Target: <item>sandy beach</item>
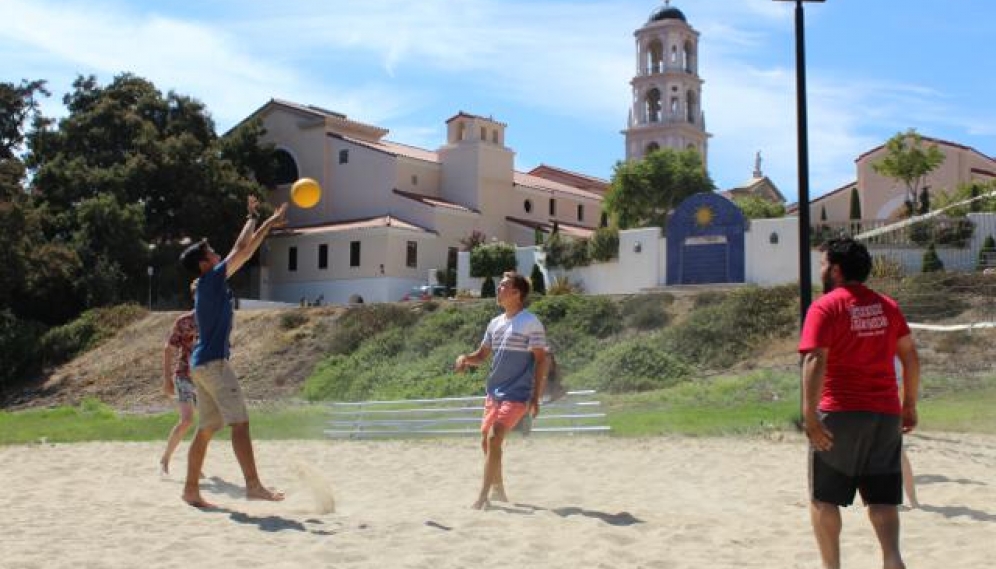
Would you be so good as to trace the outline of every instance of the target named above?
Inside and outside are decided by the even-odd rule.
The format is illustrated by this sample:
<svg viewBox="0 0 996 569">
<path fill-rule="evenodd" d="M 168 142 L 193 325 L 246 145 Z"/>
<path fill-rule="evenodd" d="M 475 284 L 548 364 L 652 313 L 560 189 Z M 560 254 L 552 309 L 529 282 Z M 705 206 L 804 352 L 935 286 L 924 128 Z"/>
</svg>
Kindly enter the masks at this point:
<svg viewBox="0 0 996 569">
<path fill-rule="evenodd" d="M 673 438 L 617 439 L 600 436 L 512 438 L 506 452 L 506 484 L 511 502 L 481 513 L 468 508 L 478 488 L 481 466 L 479 443 L 471 439 L 423 441 L 294 441 L 257 443 L 256 452 L 264 482 L 288 491 L 284 503 L 248 502 L 242 498 L 242 480 L 227 440 L 214 442 L 205 466 L 204 496 L 221 507 L 214 511 L 197 511 L 179 500 L 187 444 L 180 445 L 170 477 L 160 479 L 156 466 L 161 443 L 38 444 L 0 448 L 0 568 L 368 567 L 375 568 L 549 567 L 564 568 L 813 568 L 819 565 L 808 519 L 805 484 L 805 446 L 802 437 L 777 435 L 771 438 Z M 989 567 L 996 556 L 996 437 L 924 433 L 907 439 L 923 508 L 901 512 L 904 554 L 910 567 L 951 569 Z M 877 546 L 861 506 L 844 510 L 843 558 L 845 567 L 879 567 Z M 336 502 L 333 513 L 321 488 L 331 488 Z"/>
</svg>

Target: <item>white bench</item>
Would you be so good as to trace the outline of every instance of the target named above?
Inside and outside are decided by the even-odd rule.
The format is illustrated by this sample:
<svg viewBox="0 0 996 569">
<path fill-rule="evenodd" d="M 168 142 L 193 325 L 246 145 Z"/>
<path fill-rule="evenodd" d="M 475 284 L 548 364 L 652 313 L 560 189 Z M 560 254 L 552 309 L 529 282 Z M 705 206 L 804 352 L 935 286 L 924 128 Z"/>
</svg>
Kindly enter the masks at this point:
<svg viewBox="0 0 996 569">
<path fill-rule="evenodd" d="M 484 401 L 484 396 L 384 401 L 334 402 L 328 404 L 332 416 L 325 434 L 330 437 L 355 439 L 384 437 L 389 438 L 413 437 L 464 436 L 478 436 Z M 601 402 L 595 399 L 596 390 L 569 391 L 560 400 L 542 405 L 540 414 L 533 421 L 530 433 L 554 433 L 573 434 L 610 432 L 610 426 L 603 424 L 606 414 L 601 411 Z"/>
</svg>

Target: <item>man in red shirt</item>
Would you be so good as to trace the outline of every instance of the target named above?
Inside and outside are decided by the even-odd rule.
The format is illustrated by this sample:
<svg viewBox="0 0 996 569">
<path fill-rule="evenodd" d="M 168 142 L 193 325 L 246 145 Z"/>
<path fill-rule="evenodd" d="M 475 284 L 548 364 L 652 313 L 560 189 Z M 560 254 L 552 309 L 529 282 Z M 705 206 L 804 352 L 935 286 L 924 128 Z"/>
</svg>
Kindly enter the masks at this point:
<svg viewBox="0 0 996 569">
<path fill-rule="evenodd" d="M 810 442 L 809 477 L 812 523 L 825 569 L 840 568 L 840 536 L 842 524 L 839 507 L 852 504 L 856 491 L 860 492 L 882 549 L 884 569 L 905 568 L 900 554 L 898 505 L 902 502 L 901 450 L 903 433 L 911 432 L 917 424 L 916 405 L 919 381 L 919 359 L 907 322 L 894 300 L 863 285 L 871 271 L 872 259 L 864 245 L 849 238 L 832 239 L 822 247 L 821 275 L 826 293 L 810 306 L 803 327 L 798 351 L 803 355 L 802 376 L 804 429 Z M 893 363 L 897 355 L 902 365 L 903 398 L 901 403 Z"/>
</svg>

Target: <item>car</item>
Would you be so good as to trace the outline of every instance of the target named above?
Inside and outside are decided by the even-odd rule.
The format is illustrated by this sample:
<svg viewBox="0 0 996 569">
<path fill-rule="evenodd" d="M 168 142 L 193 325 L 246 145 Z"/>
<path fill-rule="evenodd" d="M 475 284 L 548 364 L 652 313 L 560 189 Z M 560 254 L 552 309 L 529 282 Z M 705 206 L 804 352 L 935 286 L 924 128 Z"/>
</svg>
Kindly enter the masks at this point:
<svg viewBox="0 0 996 569">
<path fill-rule="evenodd" d="M 402 297 L 401 301 L 425 301 L 434 298 L 445 298 L 447 295 L 447 288 L 442 285 L 421 285 L 413 287 Z"/>
</svg>

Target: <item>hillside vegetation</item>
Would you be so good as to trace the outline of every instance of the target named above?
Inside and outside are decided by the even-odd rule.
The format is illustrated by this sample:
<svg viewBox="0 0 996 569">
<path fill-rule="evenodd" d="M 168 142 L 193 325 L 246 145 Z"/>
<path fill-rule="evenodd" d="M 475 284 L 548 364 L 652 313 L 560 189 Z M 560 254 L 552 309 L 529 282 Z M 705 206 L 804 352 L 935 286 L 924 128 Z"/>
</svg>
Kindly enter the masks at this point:
<svg viewBox="0 0 996 569">
<path fill-rule="evenodd" d="M 797 291 L 793 285 L 769 288 L 744 287 L 723 291 L 655 293 L 617 297 L 562 295 L 535 298 L 530 307 L 543 321 L 566 384 L 576 388 L 595 388 L 611 394 L 662 393 L 695 393 L 695 385 L 726 377 L 753 377 L 743 389 L 771 402 L 798 398 L 795 380 L 770 382 L 770 371 L 792 378 L 797 372 Z M 492 299 L 337 307 L 296 308 L 237 312 L 232 361 L 251 401 L 269 401 L 302 398 L 314 401 L 433 397 L 481 394 L 485 375 L 483 368 L 464 375 L 451 372 L 456 355 L 475 349 L 489 320 L 499 312 Z M 86 314 L 81 320 L 50 333 L 48 348 L 79 356 L 4 394 L 5 409 L 78 404 L 85 399 L 97 399 L 121 411 L 162 411 L 172 406 L 160 392 L 162 351 L 165 335 L 180 312 L 148 312 L 133 306 Z M 989 354 L 994 334 L 990 331 L 939 334 L 917 333 L 927 376 L 944 377 L 943 383 L 924 382 L 924 396 L 931 396 L 937 384 L 946 392 L 988 385 L 992 370 Z"/>
</svg>

